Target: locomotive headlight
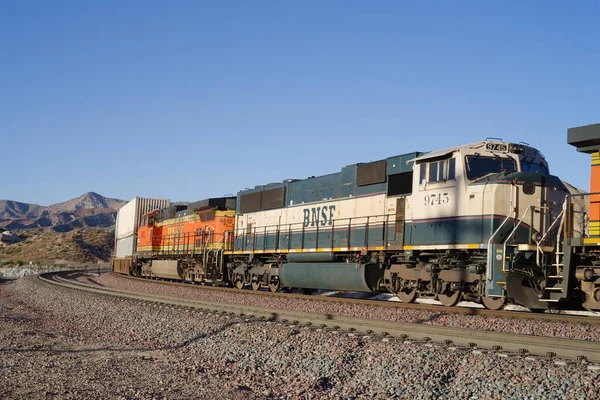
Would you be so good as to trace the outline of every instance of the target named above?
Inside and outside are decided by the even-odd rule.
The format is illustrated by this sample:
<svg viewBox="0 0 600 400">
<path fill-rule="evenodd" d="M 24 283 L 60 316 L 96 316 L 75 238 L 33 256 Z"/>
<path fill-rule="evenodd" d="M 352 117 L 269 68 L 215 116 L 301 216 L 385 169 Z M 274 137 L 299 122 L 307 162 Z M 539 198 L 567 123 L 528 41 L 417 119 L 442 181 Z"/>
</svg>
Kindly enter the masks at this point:
<svg viewBox="0 0 600 400">
<path fill-rule="evenodd" d="M 541 233 L 534 230 L 534 232 L 532 234 L 532 240 L 537 243 L 539 243 L 541 241 L 542 237 Z"/>
<path fill-rule="evenodd" d="M 523 153 L 523 148 L 521 145 L 517 144 L 510 144 L 509 147 L 509 152 L 515 154 L 519 154 Z"/>
</svg>

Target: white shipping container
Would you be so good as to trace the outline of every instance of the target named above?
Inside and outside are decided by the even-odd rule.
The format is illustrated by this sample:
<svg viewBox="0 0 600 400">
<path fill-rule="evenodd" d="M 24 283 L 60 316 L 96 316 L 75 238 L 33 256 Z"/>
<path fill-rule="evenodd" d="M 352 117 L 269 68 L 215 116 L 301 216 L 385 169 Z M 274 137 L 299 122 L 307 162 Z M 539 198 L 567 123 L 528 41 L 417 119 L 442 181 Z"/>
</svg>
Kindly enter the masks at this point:
<svg viewBox="0 0 600 400">
<path fill-rule="evenodd" d="M 136 248 L 137 241 L 137 237 L 133 235 L 116 240 L 115 249 L 115 258 L 123 258 L 132 256 Z"/>
<path fill-rule="evenodd" d="M 118 210 L 116 223 L 115 236 L 116 240 L 127 237 L 132 235 L 136 235 L 142 219 L 143 215 L 151 211 L 158 209 L 169 207 L 170 203 L 169 199 L 157 199 L 136 197 Z"/>
</svg>

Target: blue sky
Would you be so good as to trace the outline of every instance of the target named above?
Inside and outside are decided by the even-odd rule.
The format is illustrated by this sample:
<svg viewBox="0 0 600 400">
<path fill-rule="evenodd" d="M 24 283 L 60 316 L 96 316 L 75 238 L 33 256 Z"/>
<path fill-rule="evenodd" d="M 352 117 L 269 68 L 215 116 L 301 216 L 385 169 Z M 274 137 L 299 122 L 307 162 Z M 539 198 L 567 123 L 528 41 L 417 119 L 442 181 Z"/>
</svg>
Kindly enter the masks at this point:
<svg viewBox="0 0 600 400">
<path fill-rule="evenodd" d="M 0 1 L 0 124 L 2 155 L 0 198 L 45 205 L 67 200 L 89 191 L 127 200 L 138 196 L 190 201 L 227 194 L 260 184 L 335 172 L 346 165 L 414 151 L 426 151 L 495 137 L 529 143 L 544 152 L 554 174 L 585 190 L 589 189 L 589 155 L 579 153 L 565 142 L 568 127 L 600 122 L 599 2 L 578 1 L 296 1 L 233 1 L 213 2 L 191 1 Z"/>
</svg>

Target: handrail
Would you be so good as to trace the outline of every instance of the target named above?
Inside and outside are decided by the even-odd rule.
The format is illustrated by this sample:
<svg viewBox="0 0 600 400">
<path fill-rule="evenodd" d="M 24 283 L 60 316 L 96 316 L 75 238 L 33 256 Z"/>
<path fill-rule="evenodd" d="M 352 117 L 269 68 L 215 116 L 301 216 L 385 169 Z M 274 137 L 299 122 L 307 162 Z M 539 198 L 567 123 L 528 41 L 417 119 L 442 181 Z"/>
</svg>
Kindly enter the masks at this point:
<svg viewBox="0 0 600 400">
<path fill-rule="evenodd" d="M 566 196 L 568 203 L 568 207 L 566 215 L 565 238 L 571 238 L 569 239 L 585 237 L 589 234 L 589 211 L 585 208 L 590 208 L 592 203 L 591 198 L 593 196 L 599 196 L 600 192 L 594 192 L 590 193 L 584 193 L 570 194 Z M 575 236 L 574 230 L 575 214 L 582 214 L 579 221 L 581 225 L 581 231 L 580 236 Z M 588 203 L 581 209 L 575 206 L 575 198 L 584 198 L 588 196 Z M 599 203 L 595 199 L 594 203 Z M 586 216 L 588 217 L 586 222 Z"/>
<path fill-rule="evenodd" d="M 567 202 L 566 204 L 566 200 L 563 204 L 562 210 L 549 227 L 540 239 L 539 241 L 536 241 L 536 264 L 539 268 L 540 264 L 540 254 L 543 253 L 540 243 L 542 243 L 548 234 L 550 233 L 557 222 L 560 221 L 560 226 L 562 226 Z M 559 227 L 557 234 L 556 248 L 556 252 L 558 252 L 558 248 L 560 245 L 560 234 L 561 230 Z"/>
<path fill-rule="evenodd" d="M 233 243 L 233 238 L 230 234 L 226 236 L 225 232 L 216 234 L 214 230 L 197 230 L 193 232 L 186 232 L 178 234 L 171 234 L 159 235 L 153 236 L 160 242 L 156 247 L 153 243 L 152 253 L 160 255 L 167 255 L 183 253 L 190 254 L 194 256 L 205 254 L 207 250 L 223 248 L 231 248 Z"/>
<path fill-rule="evenodd" d="M 566 199 L 563 205 L 563 209 L 562 216 L 560 216 L 561 220 L 559 228 L 557 230 L 556 240 L 555 263 L 558 267 L 559 261 L 561 261 L 559 256 L 562 251 L 560 250 L 565 250 L 562 248 L 561 233 L 564 229 L 564 225 L 565 215 L 567 215 L 569 207 L 566 203 Z M 558 272 L 558 268 L 557 269 Z"/>
<path fill-rule="evenodd" d="M 368 219 L 370 220 L 369 224 L 384 224 L 389 221 L 389 218 L 395 214 L 377 214 L 379 215 L 374 215 L 357 217 L 343 218 L 332 220 L 332 225 L 334 222 L 338 223 L 342 221 L 349 221 L 349 227 L 364 226 L 367 222 L 357 222 L 351 221 L 357 219 L 366 221 Z M 303 222 L 298 222 L 294 223 L 290 223 L 284 224 L 289 226 L 292 232 L 298 232 L 303 230 L 303 227 L 305 231 L 313 232 L 317 232 L 317 227 L 305 227 Z M 281 225 L 276 224 L 269 225 L 259 226 L 262 228 L 266 228 L 267 233 L 276 233 L 276 228 Z M 244 235 L 244 233 L 238 233 L 243 232 L 247 229 L 235 227 L 234 234 L 237 238 Z M 380 220 L 372 221 L 371 218 L 382 219 Z M 297 229 L 293 229 L 292 226 L 297 226 Z"/>
<path fill-rule="evenodd" d="M 545 206 L 541 207 L 536 207 L 532 205 L 528 207 L 523 216 L 517 223 L 515 227 L 511 233 L 506 237 L 503 248 L 503 252 L 506 253 L 506 242 L 514 235 L 517 230 L 519 226 L 523 221 L 529 212 L 532 212 L 532 216 L 535 209 L 545 210 L 549 210 L 549 207 Z M 540 250 L 540 243 L 543 241 L 540 238 L 540 242 L 536 241 L 536 265 L 539 266 L 539 255 L 538 250 Z M 556 218 L 549 228 L 546 231 L 545 236 L 552 228 L 558 220 L 558 218 Z M 503 267 L 503 271 L 505 271 L 504 269 Z"/>
<path fill-rule="evenodd" d="M 326 247 L 325 242 L 332 248 L 337 247 L 349 247 L 352 240 L 352 228 L 365 228 L 367 232 L 360 246 L 367 247 L 375 242 L 382 243 L 377 245 L 385 245 L 388 233 L 390 218 L 394 218 L 395 214 L 378 214 L 378 215 L 333 219 L 330 226 L 323 226 L 319 224 L 313 227 L 307 226 L 302 222 L 286 223 L 287 227 L 285 231 L 287 238 L 281 234 L 282 232 L 278 224 L 256 226 L 250 234 L 247 229 L 236 227 L 233 232 L 233 242 L 242 245 L 242 251 L 249 250 L 244 247 L 248 241 L 253 243 L 252 250 L 268 250 L 266 246 L 273 241 L 262 240 L 256 236 L 260 234 L 264 236 L 273 235 L 280 239 L 275 241 L 273 250 L 280 249 L 290 249 L 292 245 L 291 237 L 296 235 L 300 240 L 300 249 L 312 248 L 312 242 L 317 247 Z M 345 243 L 336 245 L 336 230 L 345 230 Z M 381 234 L 373 235 L 373 231 L 367 231 L 375 228 L 383 230 Z"/>
<path fill-rule="evenodd" d="M 515 212 L 513 208 L 513 196 L 514 190 L 511 190 L 511 195 L 509 203 L 509 211 L 506 217 L 502 223 L 494 233 L 489 237 L 487 248 L 488 246 L 487 253 L 486 274 L 488 281 L 493 281 L 493 268 L 491 267 L 493 262 L 493 256 L 491 248 L 492 241 L 511 217 L 511 215 Z"/>
<path fill-rule="evenodd" d="M 536 207 L 532 205 L 528 207 L 523 215 L 518 221 L 515 225 L 515 227 L 505 239 L 503 243 L 503 254 L 506 254 L 506 247 L 507 241 L 513 237 L 520 225 L 523 221 L 529 212 L 532 212 L 532 215 Z M 503 264 L 503 272 L 506 272 L 505 267 Z"/>
</svg>

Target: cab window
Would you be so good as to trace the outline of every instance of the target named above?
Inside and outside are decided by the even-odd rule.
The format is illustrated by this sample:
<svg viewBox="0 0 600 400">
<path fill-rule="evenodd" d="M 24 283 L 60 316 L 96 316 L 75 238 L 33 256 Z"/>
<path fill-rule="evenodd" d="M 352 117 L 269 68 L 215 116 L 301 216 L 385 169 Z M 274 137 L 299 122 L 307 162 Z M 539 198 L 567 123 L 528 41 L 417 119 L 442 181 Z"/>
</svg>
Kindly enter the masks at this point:
<svg viewBox="0 0 600 400">
<path fill-rule="evenodd" d="M 548 168 L 544 165 L 530 161 L 522 159 L 521 160 L 521 168 L 522 172 L 529 172 L 534 173 L 549 174 Z"/>
<path fill-rule="evenodd" d="M 466 156 L 467 164 L 467 178 L 471 181 L 491 173 L 510 172 L 516 172 L 517 170 L 515 161 L 513 159 L 506 157 L 493 157 L 473 155 L 473 156 Z"/>
</svg>

